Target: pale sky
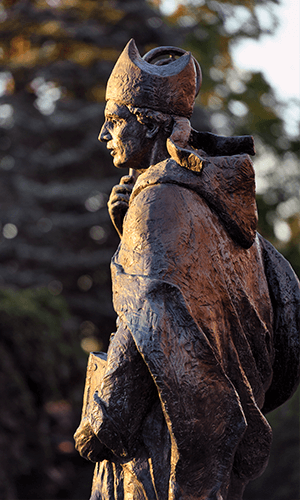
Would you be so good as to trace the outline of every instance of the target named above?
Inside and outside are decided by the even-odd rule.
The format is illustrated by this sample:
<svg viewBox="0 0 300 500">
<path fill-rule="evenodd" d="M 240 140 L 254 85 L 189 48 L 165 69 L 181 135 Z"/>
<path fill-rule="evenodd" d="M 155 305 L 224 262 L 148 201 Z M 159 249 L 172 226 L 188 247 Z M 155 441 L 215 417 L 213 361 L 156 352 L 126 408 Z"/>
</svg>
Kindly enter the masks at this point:
<svg viewBox="0 0 300 500">
<path fill-rule="evenodd" d="M 288 101 L 292 98 L 300 99 L 300 0 L 280 0 L 280 5 L 272 5 L 272 9 L 278 18 L 279 24 L 274 35 L 264 35 L 257 41 L 245 39 L 236 46 L 232 48 L 232 54 L 235 64 L 242 69 L 253 71 L 262 71 L 276 93 L 277 98 L 282 101 Z M 295 122 L 299 117 L 299 112 L 291 103 L 289 112 L 291 118 L 284 118 L 290 120 L 290 133 L 297 134 Z M 163 6 L 166 13 L 172 12 L 178 3 L 184 4 L 185 0 L 165 0 Z M 262 23 L 267 27 L 268 17 L 264 11 L 263 7 L 257 7 L 260 11 Z M 193 0 L 195 2 L 204 3 L 203 0 Z"/>
<path fill-rule="evenodd" d="M 274 36 L 265 35 L 258 41 L 243 41 L 231 51 L 234 58 L 236 65 L 244 69 L 257 70 L 263 71 L 267 80 L 271 83 L 279 98 L 285 100 L 294 97 L 300 99 L 300 4 L 299 0 L 280 0 L 280 6 L 274 5 L 273 10 L 277 16 L 279 21 L 279 25 Z"/>
</svg>

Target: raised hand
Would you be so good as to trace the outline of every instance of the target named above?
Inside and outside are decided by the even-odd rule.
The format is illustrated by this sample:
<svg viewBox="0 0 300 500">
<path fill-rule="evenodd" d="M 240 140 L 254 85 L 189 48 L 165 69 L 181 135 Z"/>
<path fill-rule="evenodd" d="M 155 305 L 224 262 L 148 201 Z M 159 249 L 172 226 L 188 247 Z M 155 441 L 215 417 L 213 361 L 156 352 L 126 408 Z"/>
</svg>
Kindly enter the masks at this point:
<svg viewBox="0 0 300 500">
<path fill-rule="evenodd" d="M 113 187 L 108 202 L 108 209 L 110 217 L 121 239 L 123 229 L 123 220 L 127 211 L 129 203 L 129 199 L 135 182 L 134 176 L 126 175 L 128 176 L 123 176 L 120 180 L 120 184 Z"/>
</svg>

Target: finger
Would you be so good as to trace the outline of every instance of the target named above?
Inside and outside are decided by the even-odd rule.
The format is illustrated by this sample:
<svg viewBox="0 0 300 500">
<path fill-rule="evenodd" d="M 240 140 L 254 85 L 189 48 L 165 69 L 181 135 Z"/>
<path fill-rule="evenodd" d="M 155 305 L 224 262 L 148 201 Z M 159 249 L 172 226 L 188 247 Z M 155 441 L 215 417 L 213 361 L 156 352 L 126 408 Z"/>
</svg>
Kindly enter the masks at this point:
<svg viewBox="0 0 300 500">
<path fill-rule="evenodd" d="M 135 178 L 133 176 L 127 175 L 125 176 L 124 176 L 120 179 L 120 183 L 121 185 L 126 184 L 134 184 L 135 180 Z"/>
<path fill-rule="evenodd" d="M 126 185 L 117 185 L 112 188 L 111 195 L 113 195 L 117 193 L 126 193 L 131 194 L 132 190 L 132 187 L 130 185 L 124 184 Z"/>
<path fill-rule="evenodd" d="M 117 194 L 112 196 L 111 196 L 109 200 L 108 205 L 109 206 L 120 203 L 121 202 L 126 203 L 128 207 L 129 199 L 129 195 L 120 193 Z"/>
</svg>

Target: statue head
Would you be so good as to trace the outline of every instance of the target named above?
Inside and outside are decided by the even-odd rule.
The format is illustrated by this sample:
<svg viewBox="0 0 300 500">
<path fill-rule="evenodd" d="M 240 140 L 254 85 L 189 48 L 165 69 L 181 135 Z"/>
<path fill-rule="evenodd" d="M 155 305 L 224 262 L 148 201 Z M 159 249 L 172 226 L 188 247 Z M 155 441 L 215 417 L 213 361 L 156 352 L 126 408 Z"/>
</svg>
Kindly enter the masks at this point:
<svg viewBox="0 0 300 500">
<path fill-rule="evenodd" d="M 130 40 L 121 54 L 111 74 L 107 84 L 106 97 L 105 122 L 99 135 L 99 139 L 106 142 L 108 148 L 111 152 L 115 166 L 131 168 L 147 168 L 155 145 L 160 141 L 160 152 L 159 159 L 169 156 L 166 145 L 166 140 L 177 126 L 177 137 L 181 136 L 181 143 L 187 143 L 190 132 L 189 119 L 192 113 L 195 99 L 201 84 L 201 70 L 199 65 L 190 53 L 176 47 L 159 47 L 150 51 L 142 58 L 139 53 L 134 40 Z M 178 123 L 180 126 L 181 134 L 178 134 Z"/>
</svg>

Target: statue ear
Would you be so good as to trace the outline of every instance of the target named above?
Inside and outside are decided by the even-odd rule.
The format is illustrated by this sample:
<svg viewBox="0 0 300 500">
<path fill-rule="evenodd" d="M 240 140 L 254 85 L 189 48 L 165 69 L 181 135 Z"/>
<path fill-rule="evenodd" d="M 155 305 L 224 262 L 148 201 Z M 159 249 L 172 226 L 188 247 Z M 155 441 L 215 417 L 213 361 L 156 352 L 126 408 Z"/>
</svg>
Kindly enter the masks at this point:
<svg viewBox="0 0 300 500">
<path fill-rule="evenodd" d="M 154 138 L 155 136 L 158 132 L 160 127 L 159 124 L 153 122 L 148 124 L 147 125 L 146 137 L 150 139 Z"/>
</svg>

